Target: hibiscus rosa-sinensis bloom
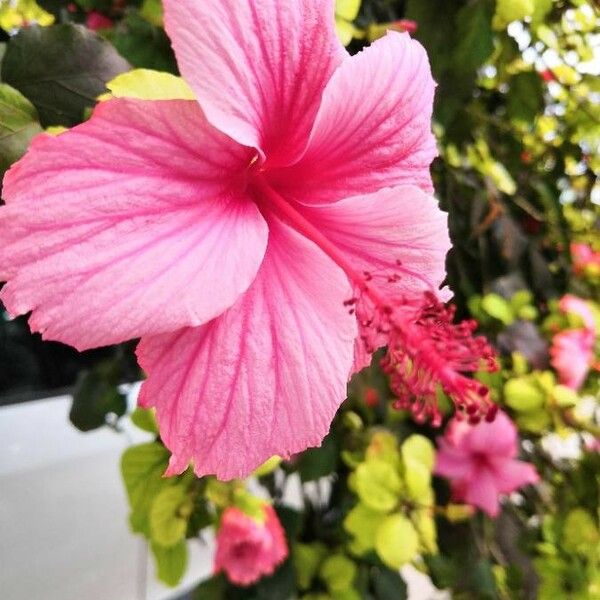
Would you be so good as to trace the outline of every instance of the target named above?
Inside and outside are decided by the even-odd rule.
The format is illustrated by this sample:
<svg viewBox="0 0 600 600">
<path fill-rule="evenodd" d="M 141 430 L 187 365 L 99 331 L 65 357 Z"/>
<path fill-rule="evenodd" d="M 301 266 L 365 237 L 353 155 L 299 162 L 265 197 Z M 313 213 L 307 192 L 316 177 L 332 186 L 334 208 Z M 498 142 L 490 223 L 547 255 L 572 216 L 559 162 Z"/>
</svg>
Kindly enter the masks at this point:
<svg viewBox="0 0 600 600">
<path fill-rule="evenodd" d="M 566 314 L 570 313 L 580 318 L 583 326 L 564 330 L 553 336 L 550 351 L 551 363 L 559 376 L 560 383 L 574 390 L 579 390 L 584 384 L 590 369 L 595 363 L 596 324 L 594 315 L 590 307 L 585 300 L 570 294 L 561 297 L 559 304 L 559 309 Z"/>
<path fill-rule="evenodd" d="M 516 459 L 518 451 L 518 441 L 516 427 L 507 415 L 500 411 L 493 422 L 489 423 L 484 421 L 476 425 L 471 425 L 464 420 L 453 419 L 449 424 L 444 437 L 438 439 L 439 450 L 436 456 L 435 474 L 450 478 L 453 499 L 478 507 L 494 518 L 499 512 L 499 502 L 501 495 L 510 493 L 528 484 L 535 483 L 540 479 L 534 466 Z"/>
<path fill-rule="evenodd" d="M 224 571 L 230 581 L 235 584 L 245 586 L 250 585 L 264 576 L 271 575 L 275 569 L 288 555 L 288 549 L 283 529 L 272 506 L 265 504 L 263 517 L 260 521 L 252 518 L 236 507 L 229 507 L 223 513 L 216 541 L 217 545 L 215 556 L 215 572 Z"/>
<path fill-rule="evenodd" d="M 198 99 L 154 101 L 114 99 L 98 105 L 89 121 L 57 137 L 38 136 L 26 156 L 7 173 L 4 184 L 5 207 L 0 209 L 0 278 L 7 281 L 0 296 L 12 316 L 31 311 L 30 326 L 45 337 L 85 349 L 141 338 L 136 354 L 147 376 L 138 401 L 144 407 L 155 407 L 162 439 L 172 454 L 168 474 L 181 473 L 192 461 L 197 475 L 212 473 L 223 479 L 242 477 L 275 453 L 286 456 L 320 444 L 345 394 L 348 377 L 366 364 L 377 347 L 390 347 L 385 363 L 401 407 L 412 409 L 418 419 L 440 421 L 435 392 L 440 384 L 472 421 L 494 417 L 486 389 L 464 375 L 493 360 L 485 341 L 471 336 L 475 324 L 452 325 L 453 312 L 442 305 L 448 293 L 439 292 L 449 240 L 446 219 L 433 197 L 429 166 L 437 151 L 430 124 L 434 86 L 425 50 L 407 34 L 392 32 L 351 58 L 335 36 L 333 0 L 164 0 L 165 22 L 182 73 Z"/>
</svg>

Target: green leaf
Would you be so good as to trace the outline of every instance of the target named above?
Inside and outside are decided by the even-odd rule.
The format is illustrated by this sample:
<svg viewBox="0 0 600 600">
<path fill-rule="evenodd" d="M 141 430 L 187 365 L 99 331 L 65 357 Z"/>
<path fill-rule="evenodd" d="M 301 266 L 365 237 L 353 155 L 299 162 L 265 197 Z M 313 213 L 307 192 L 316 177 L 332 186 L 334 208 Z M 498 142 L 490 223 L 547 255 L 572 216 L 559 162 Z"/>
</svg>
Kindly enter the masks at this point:
<svg viewBox="0 0 600 600">
<path fill-rule="evenodd" d="M 356 469 L 354 482 L 356 487 L 357 494 L 362 502 L 371 509 L 382 512 L 388 512 L 394 509 L 398 501 L 401 488 L 401 481 L 399 475 L 391 464 L 378 460 L 370 460 L 359 465 Z"/>
<path fill-rule="evenodd" d="M 179 584 L 184 575 L 187 568 L 188 558 L 188 552 L 186 540 L 182 540 L 177 545 L 167 548 L 154 543 L 150 544 L 155 560 L 158 579 L 168 586 L 173 587 Z"/>
<path fill-rule="evenodd" d="M 315 576 L 316 576 L 327 552 L 327 549 L 325 545 L 319 542 L 310 544 L 298 543 L 294 545 L 293 549 L 292 558 L 295 570 L 298 586 L 301 590 L 305 590 L 309 589 Z"/>
<path fill-rule="evenodd" d="M 245 514 L 257 522 L 264 523 L 266 518 L 265 507 L 265 501 L 248 492 L 245 488 L 241 487 L 234 490 L 233 504 Z"/>
<path fill-rule="evenodd" d="M 191 600 L 226 600 L 227 586 L 227 580 L 223 574 L 219 574 L 207 579 L 199 584 L 192 594 Z"/>
<path fill-rule="evenodd" d="M 119 53 L 129 61 L 133 67 L 152 69 L 178 74 L 177 66 L 170 42 L 163 29 L 150 23 L 139 15 L 131 12 L 126 18 L 122 20 L 118 28 L 113 29 L 110 33 L 110 39 Z"/>
<path fill-rule="evenodd" d="M 245 588 L 242 588 L 243 593 L 239 600 L 274 600 L 279 599 L 284 600 L 295 598 L 297 594 L 294 571 L 290 560 L 286 560 L 280 567 L 278 567 L 273 575 L 264 577 L 257 583 L 254 589 L 255 593 L 252 595 L 248 594 Z"/>
<path fill-rule="evenodd" d="M 385 517 L 381 512 L 373 510 L 360 502 L 349 512 L 344 521 L 344 529 L 353 536 L 350 548 L 354 554 L 361 555 L 373 549 L 375 545 L 376 534 L 378 529 Z"/>
<path fill-rule="evenodd" d="M 175 545 L 185 538 L 190 513 L 193 505 L 185 486 L 175 485 L 161 490 L 155 497 L 152 503 L 149 514 L 150 534 L 152 541 L 158 545 L 165 547 L 170 547 Z"/>
<path fill-rule="evenodd" d="M 435 449 L 432 442 L 424 436 L 417 434 L 411 434 L 404 442 L 401 447 L 401 453 L 404 462 L 417 462 L 425 466 L 428 471 L 432 471 L 435 464 Z"/>
<path fill-rule="evenodd" d="M 379 527 L 376 537 L 376 549 L 377 553 L 383 562 L 389 567 L 394 569 L 398 569 L 403 565 L 411 561 L 417 555 L 419 547 L 419 540 L 417 532 L 412 523 L 403 514 L 394 514 L 386 518 Z"/>
<path fill-rule="evenodd" d="M 145 409 L 138 407 L 133 412 L 130 417 L 133 424 L 140 429 L 154 434 L 158 434 L 158 427 L 153 409 Z"/>
<path fill-rule="evenodd" d="M 226 600 L 227 580 L 223 574 L 218 574 L 200 583 L 193 593 L 191 600 Z"/>
<path fill-rule="evenodd" d="M 429 504 L 433 502 L 433 493 L 431 487 L 431 474 L 435 461 L 435 451 L 432 442 L 423 436 L 416 434 L 412 434 L 402 445 L 401 450 L 404 467 L 404 478 L 407 490 L 410 498 L 422 504 Z"/>
<path fill-rule="evenodd" d="M 360 8 L 361 4 L 361 0 L 336 0 L 335 11 L 336 16 L 340 17 L 348 21 L 353 21 L 358 15 Z"/>
<path fill-rule="evenodd" d="M 362 600 L 362 597 L 356 589 L 352 588 L 348 588 L 343 590 L 337 591 L 331 591 L 331 600 Z"/>
<path fill-rule="evenodd" d="M 161 0 L 144 0 L 140 10 L 140 16 L 155 26 L 162 27 L 163 23 L 163 9 Z"/>
<path fill-rule="evenodd" d="M 525 307 L 532 304 L 534 301 L 533 293 L 529 290 L 519 290 L 512 295 L 510 299 L 510 304 L 513 311 L 516 312 Z"/>
<path fill-rule="evenodd" d="M 302 453 L 298 459 L 297 468 L 302 482 L 312 481 L 328 475 L 335 471 L 337 467 L 338 457 L 338 447 L 333 435 L 328 435 L 323 441 L 322 445 L 317 448 L 310 448 Z"/>
<path fill-rule="evenodd" d="M 428 508 L 423 508 L 425 509 L 416 510 L 411 513 L 411 519 L 417 530 L 419 535 L 421 549 L 425 552 L 430 554 L 434 554 L 438 552 L 437 541 L 437 532 L 435 520 L 432 515 L 432 510 Z"/>
<path fill-rule="evenodd" d="M 519 429 L 526 430 L 535 433 L 541 433 L 547 430 L 551 424 L 552 420 L 550 415 L 544 410 L 535 410 L 530 412 L 524 412 L 518 413 L 516 420 Z"/>
<path fill-rule="evenodd" d="M 515 75 L 510 81 L 510 89 L 507 95 L 507 109 L 509 116 L 513 119 L 527 123 L 533 122 L 536 116 L 543 107 L 543 95 L 544 89 L 542 81 L 538 73 L 534 72 L 526 72 Z"/>
<path fill-rule="evenodd" d="M 263 477 L 272 473 L 278 468 L 282 461 L 282 457 L 275 455 L 266 461 L 256 469 L 252 474 L 256 477 Z"/>
<path fill-rule="evenodd" d="M 400 456 L 397 439 L 395 435 L 388 431 L 378 431 L 373 434 L 365 455 L 368 460 L 378 459 L 391 465 L 397 469 L 400 465 Z"/>
<path fill-rule="evenodd" d="M 111 92 L 111 96 L 119 98 L 135 98 L 147 100 L 161 100 L 180 99 L 195 100 L 195 95 L 183 79 L 172 74 L 148 69 L 135 69 L 121 74 L 106 84 L 107 89 Z"/>
<path fill-rule="evenodd" d="M 2 80 L 17 89 L 36 106 L 43 126 L 58 125 L 72 126 L 82 121 L 85 109 L 94 105 L 98 95 L 104 92 L 106 83 L 120 73 L 130 69 L 129 65 L 108 42 L 84 27 L 70 24 L 62 24 L 45 28 L 31 27 L 23 29 L 10 41 L 2 65 Z"/>
<path fill-rule="evenodd" d="M 494 600 L 498 597 L 494 574 L 489 561 L 485 560 L 478 561 L 470 575 L 470 576 L 474 590 L 477 594 L 477 598 Z"/>
<path fill-rule="evenodd" d="M 476 71 L 492 54 L 494 47 L 491 26 L 492 13 L 490 3 L 486 1 L 466 3 L 456 16 L 457 36 L 457 42 L 453 52 L 453 61 L 454 67 L 464 74 Z"/>
<path fill-rule="evenodd" d="M 531 377 L 525 376 L 514 378 L 507 381 L 504 387 L 504 397 L 507 405 L 517 411 L 522 412 L 527 412 L 536 411 L 542 408 L 545 402 L 545 394 Z"/>
<path fill-rule="evenodd" d="M 386 569 L 378 569 L 373 571 L 371 576 L 372 584 L 376 600 L 406 600 L 408 597 L 408 588 L 406 583 L 398 572 Z"/>
<path fill-rule="evenodd" d="M 13 0 L 0 3 L 0 28 L 8 32 L 12 31 L 13 29 L 18 28 L 35 23 L 41 26 L 46 26 L 54 23 L 54 17 L 49 13 L 45 11 L 33 0 Z"/>
<path fill-rule="evenodd" d="M 491 292 L 483 297 L 481 306 L 486 313 L 505 324 L 506 325 L 510 325 L 515 319 L 510 303 L 499 295 Z"/>
<path fill-rule="evenodd" d="M 320 577 L 324 582 L 330 592 L 340 592 L 351 587 L 357 572 L 356 564 L 349 558 L 342 554 L 336 554 L 327 558 L 322 565 L 320 572 Z"/>
<path fill-rule="evenodd" d="M 578 402 L 579 398 L 576 392 L 570 388 L 563 385 L 558 385 L 554 387 L 552 394 L 554 400 L 557 406 L 561 408 L 566 408 L 575 406 Z"/>
<path fill-rule="evenodd" d="M 77 382 L 69 415 L 69 419 L 74 426 L 81 431 L 87 432 L 106 425 L 108 416 L 113 414 L 119 417 L 123 416 L 127 409 L 127 403 L 126 396 L 118 391 L 118 370 L 112 363 L 108 362 L 99 365 L 91 371 L 81 373 Z"/>
<path fill-rule="evenodd" d="M 167 467 L 170 454 L 164 446 L 157 442 L 150 442 L 128 448 L 123 455 L 121 461 L 121 471 L 128 497 L 131 510 L 130 520 L 133 531 L 150 536 L 149 514 L 150 508 L 155 497 L 161 490 L 174 484 L 178 480 L 162 478 Z"/>
<path fill-rule="evenodd" d="M 495 29 L 500 30 L 505 29 L 511 22 L 524 19 L 533 15 L 535 10 L 535 0 L 497 0 L 496 5 L 496 11 L 493 20 L 493 25 Z"/>
<path fill-rule="evenodd" d="M 592 556 L 596 553 L 600 552 L 600 534 L 595 521 L 591 514 L 582 508 L 574 508 L 568 514 L 563 526 L 563 546 L 566 551 L 574 553 L 584 557 L 588 556 Z"/>
<path fill-rule="evenodd" d="M 0 176 L 15 162 L 23 156 L 33 137 L 42 131 L 35 107 L 17 90 L 6 84 L 0 84 Z"/>
</svg>

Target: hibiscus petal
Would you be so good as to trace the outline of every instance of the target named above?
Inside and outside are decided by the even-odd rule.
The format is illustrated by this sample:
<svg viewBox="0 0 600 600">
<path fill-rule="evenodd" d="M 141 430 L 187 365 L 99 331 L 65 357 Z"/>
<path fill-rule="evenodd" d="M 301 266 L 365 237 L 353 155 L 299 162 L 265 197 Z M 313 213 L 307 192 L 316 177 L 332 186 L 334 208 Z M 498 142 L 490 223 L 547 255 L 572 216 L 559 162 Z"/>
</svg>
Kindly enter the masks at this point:
<svg viewBox="0 0 600 600">
<path fill-rule="evenodd" d="M 252 282 L 263 258 L 268 238 L 267 226 L 255 205 L 241 194 L 241 177 L 253 153 L 208 125 L 195 101 L 146 102 L 137 100 L 113 100 L 99 106 L 90 121 L 56 138 L 42 136 L 34 142 L 30 151 L 6 176 L 4 190 L 7 205 L 0 209 L 0 280 L 9 280 L 0 296 L 12 315 L 33 311 L 30 326 L 45 336 L 83 349 L 204 323 L 230 307 Z"/>
<path fill-rule="evenodd" d="M 526 485 L 535 483 L 540 480 L 534 465 L 517 460 L 500 457 L 490 457 L 489 460 L 493 470 L 496 485 L 500 493 L 508 494 Z"/>
<path fill-rule="evenodd" d="M 464 500 L 468 503 L 480 508 L 493 518 L 499 514 L 499 493 L 492 473 L 487 468 L 481 468 L 474 473 L 471 479 L 465 482 Z"/>
<path fill-rule="evenodd" d="M 396 296 L 417 297 L 425 291 L 435 292 L 445 302 L 452 294 L 447 288 L 442 291 L 438 289 L 445 277 L 445 257 L 450 247 L 446 213 L 440 210 L 436 201 L 415 186 L 400 186 L 395 188 L 387 188 L 373 194 L 344 199 L 332 204 L 304 206 L 301 211 L 341 250 L 350 258 L 357 271 L 368 271 L 373 275 L 379 287 Z M 359 370 L 370 363 L 371 356 L 366 350 L 359 336 L 356 346 L 355 370 Z"/>
<path fill-rule="evenodd" d="M 202 328 L 186 329 L 173 334 L 141 339 L 137 358 L 149 377 L 141 389 L 140 404 L 156 408 L 162 439 L 173 454 L 169 474 L 182 472 L 192 459 L 197 475 L 214 474 L 223 479 L 244 477 L 273 454 L 288 455 L 320 444 L 338 407 L 345 397 L 356 327 L 342 305 L 350 291 L 345 275 L 310 242 L 283 224 L 272 221 L 266 257 L 254 283 L 232 308 Z"/>
<path fill-rule="evenodd" d="M 435 140 L 431 131 L 431 117 L 435 86 L 425 51 L 421 45 L 407 34 L 389 31 L 386 36 L 342 64 L 334 74 L 326 88 L 306 152 L 297 165 L 280 171 L 277 178 L 283 191 L 299 200 L 309 202 L 325 202 L 379 190 L 384 187 L 405 184 L 415 184 L 427 191 L 433 190 L 428 167 L 437 153 Z"/>
<path fill-rule="evenodd" d="M 486 456 L 495 456 L 499 457 L 512 458 L 517 454 L 518 446 L 517 430 L 514 424 L 504 412 L 499 411 L 494 421 L 490 423 L 483 421 L 477 425 L 470 428 L 464 435 L 460 443 L 469 452 L 473 454 L 480 454 Z"/>
<path fill-rule="evenodd" d="M 394 289 L 398 294 L 413 297 L 427 291 L 438 293 L 444 300 L 448 299 L 449 291 L 439 292 L 438 288 L 446 277 L 445 258 L 451 246 L 447 224 L 447 215 L 440 210 L 436 200 L 415 186 L 407 186 L 383 189 L 376 193 L 343 199 L 333 204 L 303 207 L 302 212 L 340 249 L 352 259 L 352 263 L 358 271 L 367 270 L 377 278 L 378 285 Z M 400 281 L 388 282 L 387 277 L 398 275 Z"/>
<path fill-rule="evenodd" d="M 209 121 L 216 127 L 241 143 L 261 150 L 268 158 L 270 164 L 286 164 L 304 149 L 326 84 L 335 68 L 347 55 L 335 33 L 333 0 L 295 0 L 291 3 L 275 0 L 165 0 L 165 25 L 172 42 L 182 74 L 193 89 Z"/>
<path fill-rule="evenodd" d="M 439 451 L 436 455 L 436 462 L 434 471 L 437 475 L 453 479 L 457 479 L 466 480 L 470 479 L 475 468 L 475 462 L 469 454 L 461 451 L 453 447 L 443 439 L 438 439 Z"/>
</svg>

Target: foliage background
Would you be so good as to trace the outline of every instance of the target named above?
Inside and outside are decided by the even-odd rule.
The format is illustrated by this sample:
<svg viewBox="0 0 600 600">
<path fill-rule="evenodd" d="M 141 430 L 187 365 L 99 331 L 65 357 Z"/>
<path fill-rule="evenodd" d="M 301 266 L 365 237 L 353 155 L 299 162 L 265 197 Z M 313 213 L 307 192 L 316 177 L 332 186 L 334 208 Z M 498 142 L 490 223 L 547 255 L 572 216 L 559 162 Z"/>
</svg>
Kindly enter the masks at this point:
<svg viewBox="0 0 600 600">
<path fill-rule="evenodd" d="M 596 302 L 600 285 L 600 267 L 573 269 L 572 242 L 585 243 L 600 252 L 600 154 L 600 39 L 598 6 L 590 0 L 338 0 L 339 32 L 353 53 L 391 27 L 412 30 L 428 51 L 438 88 L 434 119 L 441 156 L 432 165 L 437 197 L 449 214 L 453 248 L 447 259 L 448 278 L 461 317 L 474 316 L 501 355 L 502 371 L 486 378 L 495 398 L 519 425 L 523 457 L 535 464 L 544 482 L 510 497 L 497 521 L 450 501 L 447 482 L 431 477 L 436 431 L 415 425 L 406 415 L 391 411 L 388 387 L 376 364 L 352 380 L 348 398 L 323 446 L 263 471 L 258 480 L 274 502 L 287 533 L 292 556 L 274 575 L 243 591 L 218 576 L 198 588 L 197 598 L 285 598 L 295 594 L 313 599 L 402 598 L 406 588 L 396 568 L 409 562 L 428 573 L 439 587 L 452 589 L 455 598 L 600 598 L 600 531 L 599 376 L 593 368 L 582 390 L 566 395 L 550 365 L 548 350 L 554 332 L 576 325 L 557 309 L 557 299 L 569 292 Z M 80 123 L 114 77 L 135 67 L 177 73 L 176 64 L 162 25 L 160 1 L 91 0 L 63 1 L 0 0 L 0 175 L 23 154 L 34 134 Z M 127 450 L 121 466 L 131 505 L 131 528 L 150 539 L 161 579 L 174 585 L 185 570 L 187 545 L 200 539 L 205 528 L 217 526 L 221 511 L 234 503 L 252 513 L 256 490 L 242 482 L 224 484 L 186 474 L 166 481 L 161 477 L 168 455 L 156 434 L 151 414 L 136 411 L 133 422 L 149 432 L 149 442 Z M 28 333 L 25 319 L 0 321 L 0 392 L 5 395 L 76 385 L 71 421 L 83 431 L 107 425 L 117 430 L 127 406 L 117 384 L 140 378 L 130 344 L 79 355 L 62 345 L 45 343 Z M 281 501 L 290 477 L 301 477 L 304 510 L 292 510 Z"/>
</svg>

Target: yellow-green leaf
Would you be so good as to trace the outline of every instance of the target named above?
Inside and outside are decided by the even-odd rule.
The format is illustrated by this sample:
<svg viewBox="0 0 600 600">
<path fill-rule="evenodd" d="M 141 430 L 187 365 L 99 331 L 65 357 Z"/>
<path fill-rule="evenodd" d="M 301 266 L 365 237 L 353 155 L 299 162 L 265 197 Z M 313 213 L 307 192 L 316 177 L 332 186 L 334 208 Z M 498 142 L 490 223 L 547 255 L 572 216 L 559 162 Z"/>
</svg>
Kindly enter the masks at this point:
<svg viewBox="0 0 600 600">
<path fill-rule="evenodd" d="M 158 579 L 170 587 L 176 586 L 182 579 L 187 567 L 188 559 L 187 541 L 183 540 L 176 545 L 168 548 L 153 543 L 151 547 L 155 560 Z"/>
<path fill-rule="evenodd" d="M 354 483 L 358 496 L 363 503 L 374 510 L 382 512 L 389 512 L 396 506 L 400 492 L 402 487 L 400 478 L 395 468 L 388 463 L 378 460 L 370 460 L 359 465 L 356 469 Z"/>
<path fill-rule="evenodd" d="M 353 21 L 357 17 L 360 10 L 361 0 L 336 0 L 336 7 L 335 12 L 337 17 L 339 17 L 348 21 Z"/>
<path fill-rule="evenodd" d="M 155 497 L 161 490 L 174 484 L 177 480 L 170 478 L 164 478 L 163 475 L 167 467 L 170 454 L 164 446 L 156 442 L 151 442 L 128 448 L 123 455 L 121 461 L 121 470 L 131 509 L 130 520 L 133 531 L 149 535 L 149 513 L 151 505 Z"/>
<path fill-rule="evenodd" d="M 294 545 L 292 555 L 298 585 L 301 590 L 309 589 L 314 578 L 317 574 L 327 552 L 327 549 L 325 545 L 319 542 L 310 544 L 298 543 Z"/>
<path fill-rule="evenodd" d="M 43 130 L 38 121 L 38 115 L 34 106 L 17 90 L 6 84 L 0 84 L 0 175 L 23 155 L 33 137 Z"/>
<path fill-rule="evenodd" d="M 381 512 L 376 511 L 361 503 L 359 503 L 349 512 L 344 521 L 344 529 L 354 537 L 350 545 L 351 551 L 356 554 L 361 555 L 373 549 L 375 545 L 375 540 L 378 529 L 385 517 Z"/>
<path fill-rule="evenodd" d="M 192 505 L 185 487 L 180 485 L 167 488 L 158 493 L 151 506 L 149 517 L 150 525 L 150 535 L 153 542 L 163 547 L 172 547 L 185 538 L 190 510 L 183 510 L 185 504 Z"/>
<path fill-rule="evenodd" d="M 504 395 L 506 404 L 515 410 L 521 412 L 528 412 L 537 410 L 543 407 L 545 399 L 544 392 L 531 377 L 525 376 L 511 379 L 504 385 Z"/>
<path fill-rule="evenodd" d="M 124 98 L 134 98 L 146 100 L 191 100 L 196 99 L 191 89 L 183 79 L 169 73 L 144 69 L 135 69 L 117 76 L 105 85 L 111 93 L 104 95 L 100 99 L 107 99 L 111 97 Z"/>
<path fill-rule="evenodd" d="M 320 577 L 324 582 L 330 592 L 340 592 L 350 588 L 356 575 L 357 569 L 355 563 L 349 558 L 342 554 L 336 554 L 326 559 L 320 570 Z"/>
<path fill-rule="evenodd" d="M 404 461 L 411 461 L 418 462 L 425 466 L 429 471 L 433 470 L 435 463 L 435 449 L 431 441 L 427 438 L 418 434 L 413 434 L 406 439 L 402 445 L 401 450 L 402 457 Z"/>
<path fill-rule="evenodd" d="M 419 539 L 418 534 L 413 524 L 404 516 L 400 514 L 396 514 L 388 517 L 383 521 L 378 530 L 376 537 L 376 549 L 377 553 L 383 562 L 389 567 L 393 569 L 397 569 L 414 559 L 418 552 L 419 546 Z"/>
</svg>

